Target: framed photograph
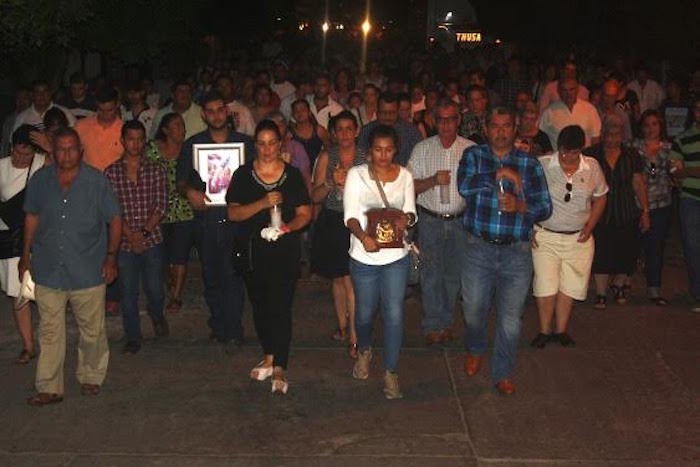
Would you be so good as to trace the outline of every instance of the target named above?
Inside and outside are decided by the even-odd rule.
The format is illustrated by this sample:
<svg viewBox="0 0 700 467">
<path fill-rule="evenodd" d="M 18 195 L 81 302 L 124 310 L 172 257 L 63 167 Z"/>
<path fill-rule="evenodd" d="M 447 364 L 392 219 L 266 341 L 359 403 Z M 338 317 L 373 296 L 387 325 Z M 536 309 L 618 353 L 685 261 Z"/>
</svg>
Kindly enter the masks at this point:
<svg viewBox="0 0 700 467">
<path fill-rule="evenodd" d="M 206 195 L 211 200 L 206 203 L 213 206 L 226 206 L 225 196 L 233 174 L 244 162 L 244 142 L 212 144 L 193 144 L 193 165 L 206 186 Z"/>
</svg>

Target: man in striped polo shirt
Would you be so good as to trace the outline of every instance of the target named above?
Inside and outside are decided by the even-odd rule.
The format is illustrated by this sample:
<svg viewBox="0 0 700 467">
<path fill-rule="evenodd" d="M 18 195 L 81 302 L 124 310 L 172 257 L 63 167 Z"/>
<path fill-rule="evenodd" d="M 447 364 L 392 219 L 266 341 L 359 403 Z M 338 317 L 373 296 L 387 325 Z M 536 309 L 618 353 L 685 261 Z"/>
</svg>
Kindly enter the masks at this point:
<svg viewBox="0 0 700 467">
<path fill-rule="evenodd" d="M 437 135 L 422 141 L 414 147 L 408 165 L 409 170 L 413 173 L 419 213 L 419 245 L 422 253 L 421 286 L 423 309 L 422 326 L 428 346 L 439 343 L 448 343 L 452 338 L 453 313 L 460 289 L 462 264 L 466 246 L 466 238 L 460 223 L 466 203 L 457 190 L 457 169 L 464 150 L 475 143 L 458 135 L 459 121 L 459 105 L 445 97 L 438 103 L 436 110 Z"/>
<path fill-rule="evenodd" d="M 696 97 L 693 106 L 694 124 L 685 132 L 680 135 L 674 140 L 670 157 L 674 163 L 672 170 L 673 177 L 681 185 L 680 214 L 684 251 L 689 277 L 689 291 L 695 301 L 690 311 L 700 312 L 700 97 Z"/>
</svg>

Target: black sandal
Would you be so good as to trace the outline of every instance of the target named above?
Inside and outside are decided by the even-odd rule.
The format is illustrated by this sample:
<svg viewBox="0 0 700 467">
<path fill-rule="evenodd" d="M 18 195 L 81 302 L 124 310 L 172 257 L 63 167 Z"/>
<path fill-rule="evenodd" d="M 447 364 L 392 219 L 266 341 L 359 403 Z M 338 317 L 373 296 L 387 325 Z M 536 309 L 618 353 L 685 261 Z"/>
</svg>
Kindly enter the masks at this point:
<svg viewBox="0 0 700 467">
<path fill-rule="evenodd" d="M 627 300 L 624 293 L 623 288 L 620 287 L 616 285 L 610 285 L 610 289 L 613 294 L 615 301 L 618 305 L 622 305 L 626 303 L 628 301 Z"/>
<path fill-rule="evenodd" d="M 556 333 L 554 334 L 552 339 L 553 341 L 557 341 L 561 346 L 566 347 L 575 347 L 575 341 L 565 332 L 561 333 Z"/>
<path fill-rule="evenodd" d="M 530 345 L 533 347 L 540 349 L 545 348 L 546 344 L 552 341 L 552 334 L 548 334 L 542 333 L 541 332 L 531 341 Z"/>
<path fill-rule="evenodd" d="M 594 308 L 597 309 L 601 310 L 606 308 L 607 304 L 607 299 L 606 295 L 596 295 L 596 296 L 594 304 Z"/>
</svg>

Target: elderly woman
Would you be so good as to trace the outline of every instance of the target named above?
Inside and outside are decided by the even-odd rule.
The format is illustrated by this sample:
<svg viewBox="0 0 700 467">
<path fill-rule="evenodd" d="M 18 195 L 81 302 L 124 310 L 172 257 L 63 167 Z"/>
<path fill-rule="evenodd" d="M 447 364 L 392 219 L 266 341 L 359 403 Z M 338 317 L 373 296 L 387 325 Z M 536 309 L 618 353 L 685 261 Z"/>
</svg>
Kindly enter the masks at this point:
<svg viewBox="0 0 700 467">
<path fill-rule="evenodd" d="M 32 134 L 38 130 L 31 125 L 22 125 L 13 132 L 11 139 L 11 156 L 0 159 L 0 259 L 0 287 L 13 301 L 13 311 L 16 325 L 23 342 L 23 348 L 15 363 L 26 364 L 35 357 L 30 302 L 20 296 L 21 279 L 18 273 L 18 265 L 21 254 L 24 220 L 23 201 L 27 184 L 31 176 L 45 164 L 45 156 L 37 152 L 37 148 L 32 142 Z"/>
<path fill-rule="evenodd" d="M 515 142 L 516 147 L 522 151 L 527 153 L 534 157 L 538 157 L 547 154 L 551 153 L 553 149 L 548 136 L 543 131 L 539 129 L 537 124 L 539 116 L 537 105 L 530 101 L 519 114 L 519 117 Z"/>
<path fill-rule="evenodd" d="M 601 142 L 587 149 L 585 153 L 595 158 L 603 171 L 607 183 L 610 189 L 604 212 L 594 232 L 595 244 L 595 253 L 592 267 L 596 289 L 595 308 L 604 309 L 607 303 L 606 291 L 609 284 L 617 304 L 626 304 L 627 298 L 624 287 L 625 278 L 634 270 L 639 248 L 639 231 L 646 232 L 650 226 L 650 217 L 646 186 L 643 175 L 644 167 L 637 153 L 633 148 L 623 145 L 624 122 L 615 115 L 604 117 L 601 137 Z"/>
<path fill-rule="evenodd" d="M 397 248 L 381 248 L 375 236 L 367 232 L 369 223 L 367 213 L 369 209 L 390 207 L 400 210 L 402 214 L 396 220 L 396 229 L 400 231 L 416 223 L 416 210 L 413 177 L 409 171 L 394 161 L 394 157 L 397 152 L 397 136 L 394 128 L 384 125 L 377 125 L 369 135 L 369 148 L 367 164 L 353 167 L 348 171 L 343 195 L 344 221 L 352 235 L 350 245 L 350 269 L 356 300 L 355 324 L 357 333 L 359 354 L 352 373 L 355 379 L 368 379 L 372 356 L 371 343 L 375 309 L 380 308 L 384 325 L 383 363 L 384 367 L 384 394 L 387 399 L 401 398 L 397 372 L 398 360 L 403 334 L 403 319 L 404 299 L 410 264 L 406 239 L 398 239 L 402 246 Z"/>
<path fill-rule="evenodd" d="M 642 237 L 642 252 L 644 256 L 648 299 L 659 306 L 667 305 L 667 300 L 660 295 L 662 268 L 666 240 L 671 221 L 672 211 L 672 185 L 670 177 L 669 159 L 671 148 L 671 144 L 662 139 L 664 124 L 660 113 L 654 109 L 648 109 L 642 114 L 640 122 L 643 137 L 634 141 L 632 146 L 639 152 L 644 168 L 644 176 L 646 183 L 651 225 L 650 229 Z"/>
<path fill-rule="evenodd" d="M 574 125 L 563 128 L 558 137 L 558 152 L 538 158 L 544 171 L 553 205 L 553 212 L 550 218 L 535 225 L 532 244 L 534 273 L 533 292 L 537 300 L 540 328 L 540 332 L 531 343 L 532 347 L 543 348 L 548 342 L 557 342 L 564 347 L 576 345 L 567 330 L 574 300 L 585 300 L 587 292 L 594 252 L 594 241 L 591 235 L 605 207 L 608 189 L 602 170 L 596 160 L 582 155 L 581 151 L 585 143 L 585 135 L 581 127 Z"/>
<path fill-rule="evenodd" d="M 229 220 L 240 223 L 240 228 L 248 234 L 242 244 L 250 246 L 247 251 L 250 269 L 243 274 L 253 310 L 254 324 L 265 356 L 250 372 L 251 379 L 259 381 L 272 377 L 272 393 L 287 394 L 288 384 L 286 377 L 292 328 L 291 310 L 295 287 L 299 274 L 300 248 L 300 232 L 311 220 L 311 207 L 307 188 L 299 171 L 282 160 L 281 153 L 281 135 L 277 124 L 269 120 L 263 120 L 257 125 L 255 133 L 256 158 L 235 171 L 226 196 Z M 262 230 L 271 225 L 276 226 L 277 239 L 262 239 Z"/>
<path fill-rule="evenodd" d="M 350 233 L 345 225 L 343 217 L 343 192 L 347 175 L 350 168 L 365 163 L 365 153 L 357 147 L 356 140 L 359 130 L 356 118 L 351 112 L 346 110 L 333 117 L 330 126 L 336 144 L 320 154 L 315 170 L 312 197 L 313 203 L 322 203 L 323 207 L 315 224 L 315 233 L 312 246 L 312 272 L 332 280 L 332 289 L 333 301 L 338 321 L 338 327 L 331 337 L 336 341 L 344 342 L 349 335 L 351 357 L 357 357 L 357 338 L 355 330 L 355 296 L 349 272 L 349 259 Z"/>
</svg>

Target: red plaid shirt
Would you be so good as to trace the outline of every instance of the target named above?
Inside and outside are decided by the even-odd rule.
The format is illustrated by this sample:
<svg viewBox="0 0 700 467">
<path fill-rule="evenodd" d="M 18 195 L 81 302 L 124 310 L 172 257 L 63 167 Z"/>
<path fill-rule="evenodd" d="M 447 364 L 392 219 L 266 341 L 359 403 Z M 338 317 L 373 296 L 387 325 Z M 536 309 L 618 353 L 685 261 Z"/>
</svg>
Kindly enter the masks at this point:
<svg viewBox="0 0 700 467">
<path fill-rule="evenodd" d="M 109 180 L 120 203 L 123 222 L 130 231 L 135 232 L 141 231 L 153 213 L 157 213 L 162 216 L 167 212 L 168 204 L 168 193 L 166 175 L 162 167 L 154 162 L 149 160 L 144 157 L 140 163 L 137 179 L 137 184 L 128 179 L 126 163 L 123 158 L 108 167 L 104 173 Z M 145 239 L 145 247 L 149 248 L 162 243 L 163 239 L 160 223 Z M 120 247 L 122 251 L 130 252 L 130 246 L 123 235 Z"/>
</svg>

